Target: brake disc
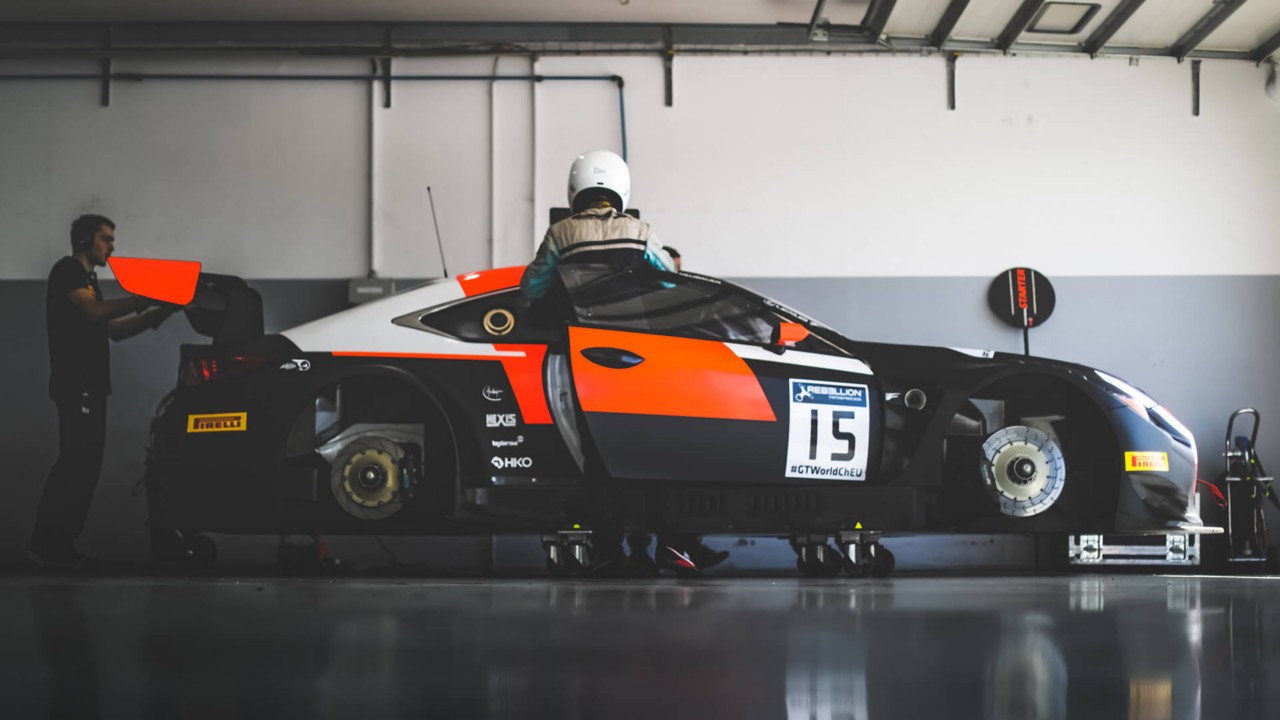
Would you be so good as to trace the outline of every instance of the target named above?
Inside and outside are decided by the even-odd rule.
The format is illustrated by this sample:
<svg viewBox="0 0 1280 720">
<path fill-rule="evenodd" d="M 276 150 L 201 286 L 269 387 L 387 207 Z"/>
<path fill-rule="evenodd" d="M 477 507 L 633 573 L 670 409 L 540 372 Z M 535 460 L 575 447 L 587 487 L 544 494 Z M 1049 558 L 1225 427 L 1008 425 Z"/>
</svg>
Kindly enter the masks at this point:
<svg viewBox="0 0 1280 720">
<path fill-rule="evenodd" d="M 1060 496 L 1065 485 L 1065 463 L 1061 450 L 1055 440 L 1044 432 L 1027 426 L 1009 426 L 991 435 L 983 444 L 984 461 L 982 465 L 982 474 L 988 493 L 997 500 L 1002 514 L 1011 517 L 1030 517 L 1048 510 Z"/>
<path fill-rule="evenodd" d="M 379 519 L 387 517 L 401 509 L 400 482 L 400 465 L 405 453 L 400 446 L 387 439 L 374 436 L 365 436 L 354 440 L 342 448 L 333 465 L 331 484 L 336 501 L 349 513 L 363 519 Z"/>
</svg>

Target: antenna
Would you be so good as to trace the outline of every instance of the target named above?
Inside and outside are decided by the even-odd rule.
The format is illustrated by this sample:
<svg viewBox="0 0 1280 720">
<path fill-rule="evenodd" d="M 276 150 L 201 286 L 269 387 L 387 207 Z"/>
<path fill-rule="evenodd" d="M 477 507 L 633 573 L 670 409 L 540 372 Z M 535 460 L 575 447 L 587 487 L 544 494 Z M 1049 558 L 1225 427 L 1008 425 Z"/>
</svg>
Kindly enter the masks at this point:
<svg viewBox="0 0 1280 720">
<path fill-rule="evenodd" d="M 431 211 L 432 218 L 436 236 L 442 267 L 443 278 L 449 277 L 445 260 L 442 241 L 440 234 L 431 188 L 430 186 L 427 186 L 427 190 Z"/>
</svg>

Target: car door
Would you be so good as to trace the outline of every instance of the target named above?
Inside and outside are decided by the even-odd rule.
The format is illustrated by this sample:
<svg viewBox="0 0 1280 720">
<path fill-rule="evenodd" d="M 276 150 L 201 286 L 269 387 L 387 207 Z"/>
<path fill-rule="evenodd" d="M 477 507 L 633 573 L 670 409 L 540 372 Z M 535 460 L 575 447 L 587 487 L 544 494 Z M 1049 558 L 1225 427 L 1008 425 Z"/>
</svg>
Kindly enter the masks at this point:
<svg viewBox="0 0 1280 720">
<path fill-rule="evenodd" d="M 878 456 L 879 407 L 870 368 L 824 340 L 802 342 L 793 347 L 773 344 L 772 337 L 786 316 L 743 290 L 711 278 L 636 270 L 619 272 L 580 264 L 561 271 L 577 318 L 567 329 L 567 346 L 576 399 L 597 453 L 610 474 L 618 478 L 710 482 L 776 482 L 788 479 L 866 481 Z"/>
</svg>

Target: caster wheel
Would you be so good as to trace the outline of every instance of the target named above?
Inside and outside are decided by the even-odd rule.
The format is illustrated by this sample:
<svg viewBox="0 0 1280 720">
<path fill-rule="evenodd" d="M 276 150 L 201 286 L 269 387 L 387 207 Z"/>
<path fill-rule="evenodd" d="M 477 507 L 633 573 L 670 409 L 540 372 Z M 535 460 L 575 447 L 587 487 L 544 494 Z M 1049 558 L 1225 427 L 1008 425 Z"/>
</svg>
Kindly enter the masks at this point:
<svg viewBox="0 0 1280 720">
<path fill-rule="evenodd" d="M 845 558 L 842 564 L 843 570 L 849 577 L 857 579 L 868 577 L 870 568 L 867 563 L 857 563 L 849 553 Z"/>
<path fill-rule="evenodd" d="M 583 574 L 590 560 L 590 553 L 586 545 L 581 543 L 563 544 L 556 543 L 545 545 L 546 557 L 546 564 L 549 574 L 554 578 L 572 578 Z"/>
<path fill-rule="evenodd" d="M 213 566 L 217 558 L 217 547 L 213 540 L 203 535 L 192 535 L 185 539 L 186 544 L 184 551 L 179 559 L 179 564 L 184 568 L 199 570 L 207 569 Z"/>
<path fill-rule="evenodd" d="M 804 577 L 825 578 L 833 577 L 840 572 L 843 558 L 838 551 L 826 544 L 811 544 L 800 546 L 797 551 L 797 568 Z"/>
<path fill-rule="evenodd" d="M 896 566 L 896 559 L 893 553 L 877 542 L 871 549 L 871 556 L 870 571 L 872 576 L 878 578 L 886 578 L 891 575 Z"/>
</svg>

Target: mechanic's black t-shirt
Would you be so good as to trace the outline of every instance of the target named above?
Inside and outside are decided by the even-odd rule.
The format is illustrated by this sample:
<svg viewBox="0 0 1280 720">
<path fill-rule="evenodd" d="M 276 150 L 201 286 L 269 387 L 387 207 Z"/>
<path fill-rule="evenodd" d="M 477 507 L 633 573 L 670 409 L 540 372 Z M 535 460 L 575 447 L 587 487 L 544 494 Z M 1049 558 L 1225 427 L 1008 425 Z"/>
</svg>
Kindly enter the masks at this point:
<svg viewBox="0 0 1280 720">
<path fill-rule="evenodd" d="M 103 297 L 95 273 L 87 272 L 76 258 L 66 256 L 55 264 L 48 277 L 46 303 L 46 317 L 51 366 L 49 393 L 55 399 L 87 393 L 104 396 L 110 394 L 109 346 L 108 327 L 106 322 L 93 322 L 69 298 L 70 293 L 81 288 L 90 289 L 99 301 Z"/>
</svg>

